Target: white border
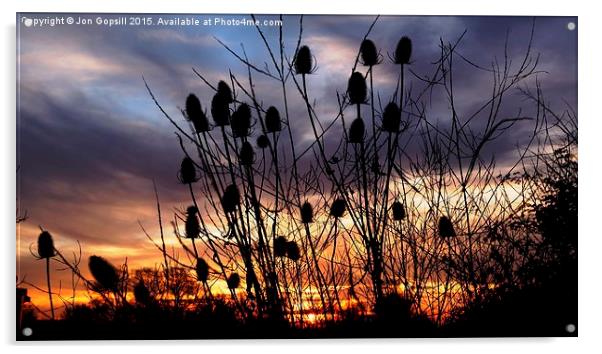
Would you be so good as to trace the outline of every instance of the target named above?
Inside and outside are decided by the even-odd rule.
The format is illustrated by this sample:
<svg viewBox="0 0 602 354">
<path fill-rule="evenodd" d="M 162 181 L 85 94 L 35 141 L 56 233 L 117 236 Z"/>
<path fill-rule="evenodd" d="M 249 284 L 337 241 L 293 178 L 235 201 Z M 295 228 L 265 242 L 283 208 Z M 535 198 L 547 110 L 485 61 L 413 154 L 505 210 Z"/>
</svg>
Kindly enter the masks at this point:
<svg viewBox="0 0 602 354">
<path fill-rule="evenodd" d="M 297 353 L 317 350 L 324 351 L 371 351 L 420 353 L 441 352 L 483 353 L 536 352 L 556 353 L 587 352 L 599 352 L 601 345 L 600 307 L 602 298 L 600 269 L 602 230 L 600 218 L 601 160 L 602 154 L 598 153 L 602 130 L 602 113 L 599 105 L 602 96 L 601 83 L 602 60 L 600 24 L 602 13 L 596 10 L 595 2 L 506 0 L 502 1 L 427 0 L 419 1 L 365 0 L 353 5 L 349 1 L 303 0 L 296 3 L 285 0 L 233 0 L 205 1 L 168 0 L 160 2 L 133 0 L 78 1 L 56 0 L 23 0 L 8 4 L 4 0 L 1 13 L 4 49 L 1 57 L 3 74 L 1 105 L 4 115 L 1 121 L 0 165 L 2 169 L 0 188 L 0 194 L 3 198 L 1 217 L 2 221 L 1 270 L 2 317 L 0 321 L 3 352 L 39 351 L 45 354 L 80 352 L 85 350 L 95 354 L 116 349 L 149 353 L 162 353 L 177 345 L 176 350 L 182 353 L 205 352 Z M 579 158 L 580 178 L 580 238 L 580 287 L 579 338 L 549 339 L 444 339 L 374 340 L 234 341 L 140 342 L 77 342 L 32 344 L 26 345 L 14 342 L 14 264 L 15 157 L 15 16 L 16 12 L 129 12 L 258 13 L 352 14 L 485 15 L 563 15 L 578 16 L 579 46 L 579 110 L 581 114 Z"/>
</svg>

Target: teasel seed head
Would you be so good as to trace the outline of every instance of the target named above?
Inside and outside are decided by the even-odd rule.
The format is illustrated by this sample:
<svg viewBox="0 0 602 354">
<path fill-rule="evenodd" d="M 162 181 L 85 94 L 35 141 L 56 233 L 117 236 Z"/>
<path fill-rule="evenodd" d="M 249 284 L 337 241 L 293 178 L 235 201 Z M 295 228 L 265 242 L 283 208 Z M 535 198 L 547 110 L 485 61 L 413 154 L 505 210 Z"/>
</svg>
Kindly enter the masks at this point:
<svg viewBox="0 0 602 354">
<path fill-rule="evenodd" d="M 211 104 L 211 112 L 215 125 L 220 127 L 224 126 L 229 125 L 229 109 L 228 102 L 219 94 L 214 95 Z"/>
<path fill-rule="evenodd" d="M 234 102 L 232 92 L 228 84 L 224 81 L 219 81 L 218 85 L 217 86 L 217 94 L 222 97 L 224 101 L 228 104 L 230 104 Z"/>
<path fill-rule="evenodd" d="M 281 123 L 281 118 L 278 110 L 273 106 L 272 106 L 268 108 L 268 109 L 265 116 L 265 128 L 267 133 L 272 133 L 281 131 L 282 128 Z"/>
<path fill-rule="evenodd" d="M 199 180 L 197 173 L 196 168 L 192 159 L 186 156 L 182 161 L 178 177 L 182 184 L 188 184 L 193 183 Z"/>
<path fill-rule="evenodd" d="M 56 254 L 56 251 L 55 251 L 53 239 L 51 235 L 48 231 L 42 231 L 38 237 L 37 246 L 38 256 L 43 259 L 53 258 Z"/>
<path fill-rule="evenodd" d="M 89 258 L 89 269 L 92 275 L 96 281 L 96 285 L 98 288 L 98 290 L 104 290 L 117 291 L 119 284 L 120 280 L 117 269 L 108 261 L 104 258 L 99 256 L 94 255 Z"/>
<path fill-rule="evenodd" d="M 313 208 L 311 204 L 307 201 L 302 205 L 300 212 L 301 212 L 301 219 L 303 224 L 306 224 L 313 223 Z"/>
<path fill-rule="evenodd" d="M 438 229 L 440 237 L 445 238 L 449 238 L 457 236 L 453 226 L 453 225 L 450 219 L 446 216 L 442 216 L 439 220 Z"/>
<path fill-rule="evenodd" d="M 198 281 L 203 282 L 203 283 L 207 282 L 209 274 L 209 266 L 206 261 L 202 258 L 197 258 L 196 266 L 195 268 Z"/>
<path fill-rule="evenodd" d="M 366 39 L 361 43 L 360 50 L 361 61 L 364 66 L 371 66 L 378 65 L 380 62 L 379 54 L 373 41 L 369 40 L 370 39 Z"/>
<path fill-rule="evenodd" d="M 362 104 L 366 103 L 367 99 L 367 88 L 365 79 L 363 74 L 359 72 L 354 72 L 351 76 L 348 81 L 348 87 L 347 92 L 350 104 Z"/>
<path fill-rule="evenodd" d="M 296 55 L 294 60 L 294 64 L 295 70 L 297 74 L 311 74 L 314 70 L 314 66 L 312 54 L 308 46 L 304 45 L 305 46 L 300 47 Z"/>
<path fill-rule="evenodd" d="M 301 255 L 300 249 L 298 245 L 295 241 L 290 241 L 286 243 L 286 257 L 290 259 L 295 262 L 299 260 Z"/>
<path fill-rule="evenodd" d="M 186 115 L 188 119 L 192 122 L 196 132 L 199 133 L 205 132 L 210 130 L 209 123 L 205 113 L 202 109 L 201 104 L 197 96 L 191 93 L 188 96 L 186 100 Z"/>
<path fill-rule="evenodd" d="M 259 148 L 264 149 L 268 147 L 269 147 L 270 143 L 269 138 L 265 135 L 261 134 L 263 135 L 258 136 L 256 143 Z"/>
<path fill-rule="evenodd" d="M 255 155 L 254 150 L 251 144 L 247 141 L 246 141 L 242 143 L 239 154 L 239 163 L 244 166 L 248 166 L 253 164 L 255 159 Z"/>
<path fill-rule="evenodd" d="M 395 64 L 410 64 L 410 62 L 412 51 L 412 42 L 409 37 L 403 36 L 399 41 L 396 48 L 395 53 L 394 60 Z"/>
<path fill-rule="evenodd" d="M 343 216 L 345 212 L 346 208 L 346 203 L 344 199 L 339 198 L 334 200 L 331 206 L 330 213 L 330 215 L 336 218 L 339 218 Z"/>
<path fill-rule="evenodd" d="M 224 210 L 224 212 L 229 213 L 236 211 L 236 207 L 240 204 L 240 194 L 238 188 L 233 184 L 226 187 L 222 196 L 221 201 L 222 206 Z"/>
<path fill-rule="evenodd" d="M 273 247 L 274 249 L 274 255 L 277 257 L 282 257 L 286 256 L 287 250 L 287 243 L 288 243 L 287 239 L 283 236 L 278 236 L 274 241 Z"/>
<path fill-rule="evenodd" d="M 349 129 L 349 133 L 348 138 L 350 143 L 354 144 L 358 144 L 364 142 L 365 126 L 363 119 L 359 117 L 352 122 L 352 123 Z"/>
<path fill-rule="evenodd" d="M 391 208 L 393 216 L 393 219 L 397 221 L 403 220 L 406 216 L 406 211 L 404 205 L 400 202 L 399 201 L 395 201 L 394 203 L 393 201 Z"/>
<path fill-rule="evenodd" d="M 385 108 L 382 115 L 382 125 L 381 129 L 386 132 L 392 133 L 396 133 L 400 131 L 401 121 L 401 114 L 400 110 L 398 106 L 395 102 L 390 102 Z"/>
<path fill-rule="evenodd" d="M 251 133 L 251 112 L 250 108 L 246 103 L 242 103 L 238 108 L 232 115 L 231 120 L 231 126 L 233 135 L 235 138 L 248 137 Z"/>
<path fill-rule="evenodd" d="M 227 280 L 227 284 L 228 288 L 233 290 L 234 289 L 238 288 L 240 285 L 240 281 L 241 281 L 240 277 L 238 273 L 231 273 Z"/>
<path fill-rule="evenodd" d="M 197 215 L 199 210 L 194 206 L 188 207 L 187 212 L 185 223 L 186 238 L 192 239 L 200 237 L 200 233 L 201 229 Z"/>
</svg>

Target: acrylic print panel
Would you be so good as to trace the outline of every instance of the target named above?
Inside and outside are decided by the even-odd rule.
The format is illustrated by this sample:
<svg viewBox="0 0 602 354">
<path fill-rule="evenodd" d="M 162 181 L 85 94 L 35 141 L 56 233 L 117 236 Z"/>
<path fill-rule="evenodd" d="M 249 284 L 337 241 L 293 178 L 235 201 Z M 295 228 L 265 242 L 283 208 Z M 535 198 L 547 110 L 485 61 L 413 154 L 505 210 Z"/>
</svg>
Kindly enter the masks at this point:
<svg viewBox="0 0 602 354">
<path fill-rule="evenodd" d="M 18 100 L 17 105 L 18 166 L 16 323 L 18 340 L 387 337 L 576 336 L 577 327 L 577 17 L 343 16 L 164 14 L 21 13 L 17 15 Z"/>
</svg>

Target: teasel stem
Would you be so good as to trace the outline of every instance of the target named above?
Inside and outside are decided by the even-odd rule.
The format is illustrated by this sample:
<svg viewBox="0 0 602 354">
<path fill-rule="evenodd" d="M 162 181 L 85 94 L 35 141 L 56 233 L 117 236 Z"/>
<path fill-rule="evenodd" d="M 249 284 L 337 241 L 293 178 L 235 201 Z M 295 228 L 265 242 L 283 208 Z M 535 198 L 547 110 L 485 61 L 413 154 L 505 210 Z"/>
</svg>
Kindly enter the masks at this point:
<svg viewBox="0 0 602 354">
<path fill-rule="evenodd" d="M 332 319 L 334 320 L 334 310 L 330 293 L 325 285 L 325 281 L 324 276 L 320 269 L 316 251 L 315 246 L 312 240 L 310 228 L 308 223 L 304 223 L 306 236 L 310 247 L 311 254 L 315 269 L 316 269 L 317 279 L 319 289 L 318 293 L 320 298 L 325 319 L 327 318 L 328 310 L 327 311 L 324 295 L 325 291 L 328 298 L 329 310 L 330 310 Z"/>
<path fill-rule="evenodd" d="M 306 74 L 302 74 L 302 80 L 304 100 L 305 102 L 313 132 L 322 158 L 325 166 L 325 170 L 329 176 L 331 170 L 328 164 L 329 164 L 327 157 L 326 158 L 324 147 L 319 134 L 318 133 L 311 110 L 311 107 L 309 102 L 309 98 L 307 94 L 306 78 Z"/>
<path fill-rule="evenodd" d="M 52 290 L 51 286 L 50 273 L 50 259 L 48 256 L 46 259 L 46 274 L 48 291 L 50 308 L 51 308 L 51 319 L 54 320 L 55 318 L 55 313 L 53 303 Z"/>
<path fill-rule="evenodd" d="M 304 318 L 303 309 L 303 294 L 301 278 L 301 274 L 299 261 L 297 260 L 298 261 L 293 261 L 295 265 L 296 271 L 296 279 L 297 285 L 299 306 L 300 314 L 300 327 L 303 328 L 304 326 L 304 321 L 303 316 Z"/>
<path fill-rule="evenodd" d="M 388 212 L 389 194 L 389 186 L 393 167 L 394 167 L 399 136 L 401 129 L 401 125 L 395 134 L 395 138 L 391 143 L 391 139 L 393 134 L 391 131 L 388 135 L 388 152 L 387 150 L 388 165 L 384 189 L 384 203 L 381 211 L 382 221 L 382 232 L 384 233 L 386 229 L 388 219 L 387 210 Z M 403 108 L 404 77 L 404 65 L 403 62 L 400 66 L 400 74 L 399 103 L 400 101 L 399 110 L 400 117 L 402 116 Z"/>
<path fill-rule="evenodd" d="M 374 66 L 370 66 L 369 70 L 370 80 L 370 94 L 371 106 L 372 124 L 373 142 L 374 166 L 373 197 L 374 197 L 373 204 L 373 227 L 376 233 L 377 227 L 377 212 L 376 214 L 378 199 L 378 189 L 379 169 L 375 167 L 379 166 L 379 159 L 377 145 L 376 122 L 374 100 L 373 77 L 373 72 Z"/>
</svg>

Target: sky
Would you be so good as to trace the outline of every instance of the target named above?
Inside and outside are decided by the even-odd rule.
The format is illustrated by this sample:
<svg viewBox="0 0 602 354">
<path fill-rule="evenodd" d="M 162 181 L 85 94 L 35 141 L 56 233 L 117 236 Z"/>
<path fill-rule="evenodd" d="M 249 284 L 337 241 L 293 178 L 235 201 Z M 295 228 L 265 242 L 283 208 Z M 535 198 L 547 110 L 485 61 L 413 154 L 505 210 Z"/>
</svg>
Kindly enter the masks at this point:
<svg viewBox="0 0 602 354">
<path fill-rule="evenodd" d="M 17 227 L 17 270 L 21 278 L 43 285 L 44 265 L 29 253 L 41 227 L 50 231 L 58 248 L 67 254 L 78 249 L 77 241 L 81 242 L 84 257 L 97 253 L 120 265 L 127 256 L 130 268 L 160 264 L 160 256 L 142 232 L 139 222 L 155 236 L 158 229 L 153 188 L 154 179 L 165 213 L 188 205 L 187 189 L 179 183 L 176 176 L 182 156 L 173 128 L 153 103 L 144 85 L 143 76 L 166 111 L 180 122 L 184 122 L 179 110 L 190 92 L 198 95 L 204 107 L 209 105 L 212 91 L 192 72 L 193 67 L 213 83 L 228 78 L 228 70 L 241 79 L 246 79 L 246 68 L 215 39 L 220 40 L 240 54 L 243 47 L 251 61 L 263 69 L 270 60 L 254 26 L 112 26 L 58 24 L 54 26 L 34 27 L 18 26 L 17 124 L 18 206 L 29 218 Z M 508 37 L 508 56 L 516 67 L 527 49 L 533 17 L 384 16 L 378 20 L 369 37 L 380 49 L 385 61 L 375 69 L 375 83 L 383 100 L 388 100 L 394 90 L 397 69 L 388 58 L 402 34 L 413 40 L 412 71 L 429 73 L 440 52 L 440 42 L 453 42 L 466 31 L 458 51 L 477 65 L 487 67 L 504 56 L 504 45 Z M 361 41 L 375 16 L 304 16 L 302 44 L 310 46 L 317 62 L 317 73 L 308 77 L 308 85 L 321 121 L 328 122 L 337 114 L 336 94 L 344 92 Z M 568 22 L 578 23 L 575 17 L 536 17 L 532 52 L 540 57 L 537 77 L 552 108 L 562 110 L 568 105 L 577 110 L 577 29 L 568 30 Z M 491 92 L 491 75 L 458 62 L 455 83 L 459 115 L 470 115 Z M 492 149 L 500 163 L 511 159 L 515 146 L 526 139 L 529 130 L 518 126 Z M 298 142 L 302 147 L 309 142 L 310 130 L 302 102 L 297 95 L 290 102 L 292 128 L 296 136 L 309 137 Z M 275 82 L 256 75 L 256 89 L 262 102 L 283 109 L 279 90 L 270 89 Z M 299 32 L 299 16 L 284 16 L 283 31 L 287 56 L 292 57 Z M 434 100 L 428 107 L 428 120 L 443 123 L 449 119 L 448 102 Z M 20 14 L 27 18 L 71 17 L 75 19 L 120 18 L 114 14 Z M 514 114 L 525 105 L 524 98 L 511 91 L 502 109 L 504 113 Z M 278 43 L 278 27 L 261 27 L 272 47 Z M 197 15 L 198 19 L 251 19 L 246 15 Z M 148 15 L 152 20 L 182 18 L 193 15 Z M 341 136 L 335 129 L 327 138 L 327 146 L 336 144 Z M 421 87 L 420 79 L 408 77 L 408 87 Z M 68 272 L 56 272 L 56 281 L 68 281 Z M 259 20 L 279 18 L 275 16 L 257 16 Z"/>
</svg>

